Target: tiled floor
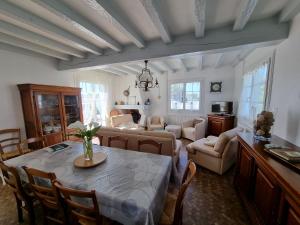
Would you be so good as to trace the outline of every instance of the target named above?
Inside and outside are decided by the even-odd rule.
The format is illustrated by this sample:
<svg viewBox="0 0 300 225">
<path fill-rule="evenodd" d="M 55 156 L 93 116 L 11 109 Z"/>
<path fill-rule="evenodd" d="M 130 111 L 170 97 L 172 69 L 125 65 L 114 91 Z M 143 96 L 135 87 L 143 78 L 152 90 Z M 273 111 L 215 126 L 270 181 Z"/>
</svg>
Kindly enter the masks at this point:
<svg viewBox="0 0 300 225">
<path fill-rule="evenodd" d="M 186 195 L 184 207 L 183 222 L 184 225 L 246 225 L 250 224 L 249 220 L 233 187 L 232 181 L 233 177 L 234 169 L 232 169 L 222 177 L 198 166 L 196 175 Z M 0 186 L 0 225 L 13 225 L 17 224 L 16 208 L 13 196 L 7 186 Z M 181 152 L 181 158 L 179 167 L 181 173 L 185 166 L 187 159 L 185 148 Z M 25 215 L 25 220 L 24 225 L 28 224 Z M 184 145 L 190 142 L 183 140 Z"/>
</svg>

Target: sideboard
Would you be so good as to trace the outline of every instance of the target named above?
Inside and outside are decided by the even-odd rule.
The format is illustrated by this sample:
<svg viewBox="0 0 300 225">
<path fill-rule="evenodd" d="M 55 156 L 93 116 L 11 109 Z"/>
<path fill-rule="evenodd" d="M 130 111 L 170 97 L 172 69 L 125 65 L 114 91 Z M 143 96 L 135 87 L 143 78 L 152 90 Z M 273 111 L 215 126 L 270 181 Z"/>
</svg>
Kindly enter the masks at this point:
<svg viewBox="0 0 300 225">
<path fill-rule="evenodd" d="M 300 174 L 296 171 L 291 169 L 281 162 L 271 156 L 264 150 L 264 144 L 268 143 L 255 140 L 252 133 L 242 132 L 244 133 L 239 133 L 238 138 L 239 143 L 237 165 L 234 183 L 238 193 L 247 210 L 253 225 L 254 224 L 265 225 L 300 225 Z M 273 143 L 299 150 L 300 148 L 276 136 L 272 136 L 272 143 Z"/>
</svg>

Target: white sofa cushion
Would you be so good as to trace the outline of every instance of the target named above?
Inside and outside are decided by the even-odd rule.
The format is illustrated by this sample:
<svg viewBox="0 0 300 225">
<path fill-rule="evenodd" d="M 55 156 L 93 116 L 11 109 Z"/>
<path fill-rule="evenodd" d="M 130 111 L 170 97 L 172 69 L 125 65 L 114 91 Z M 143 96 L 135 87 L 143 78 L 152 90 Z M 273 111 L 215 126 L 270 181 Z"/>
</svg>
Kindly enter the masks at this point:
<svg viewBox="0 0 300 225">
<path fill-rule="evenodd" d="M 194 142 L 189 144 L 187 147 L 187 149 L 191 151 L 194 150 L 199 151 L 206 154 L 219 158 L 221 157 L 221 154 L 215 151 L 213 147 L 204 144 L 204 142 L 208 139 L 202 138 L 204 139 L 200 139 Z"/>
</svg>

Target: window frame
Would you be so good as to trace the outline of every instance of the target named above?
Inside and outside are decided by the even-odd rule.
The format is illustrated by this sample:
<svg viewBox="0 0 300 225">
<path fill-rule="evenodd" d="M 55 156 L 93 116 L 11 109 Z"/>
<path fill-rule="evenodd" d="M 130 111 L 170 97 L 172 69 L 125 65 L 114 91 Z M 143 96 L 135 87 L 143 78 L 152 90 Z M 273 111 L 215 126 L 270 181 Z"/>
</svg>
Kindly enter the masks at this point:
<svg viewBox="0 0 300 225">
<path fill-rule="evenodd" d="M 204 99 L 204 83 L 203 79 L 175 79 L 173 80 L 169 80 L 168 85 L 168 113 L 171 114 L 175 114 L 186 113 L 190 115 L 191 114 L 198 114 L 203 112 L 204 110 L 204 105 L 203 107 Z M 183 91 L 184 95 L 184 98 L 186 98 L 186 84 L 189 83 L 193 83 L 195 82 L 199 82 L 200 84 L 200 93 L 199 104 L 199 108 L 198 110 L 194 110 L 186 109 L 185 106 L 185 100 L 183 103 L 183 109 L 171 109 L 171 86 L 172 84 L 183 83 L 184 85 Z"/>
</svg>

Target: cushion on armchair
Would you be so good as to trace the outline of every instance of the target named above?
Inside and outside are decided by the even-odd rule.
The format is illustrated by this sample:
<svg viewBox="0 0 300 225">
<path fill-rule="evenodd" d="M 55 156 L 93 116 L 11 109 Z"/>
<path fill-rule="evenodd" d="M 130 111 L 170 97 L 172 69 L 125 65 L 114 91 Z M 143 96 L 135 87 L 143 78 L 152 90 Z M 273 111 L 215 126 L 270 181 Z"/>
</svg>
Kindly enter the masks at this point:
<svg viewBox="0 0 300 225">
<path fill-rule="evenodd" d="M 155 116 L 151 118 L 151 123 L 156 125 L 160 124 L 160 117 Z"/>
</svg>

